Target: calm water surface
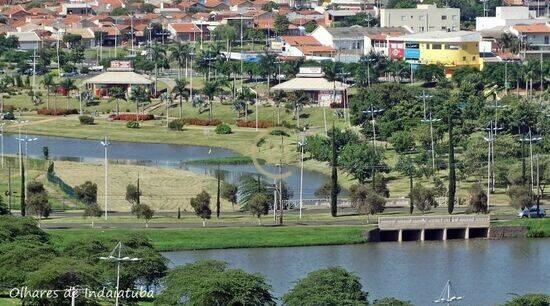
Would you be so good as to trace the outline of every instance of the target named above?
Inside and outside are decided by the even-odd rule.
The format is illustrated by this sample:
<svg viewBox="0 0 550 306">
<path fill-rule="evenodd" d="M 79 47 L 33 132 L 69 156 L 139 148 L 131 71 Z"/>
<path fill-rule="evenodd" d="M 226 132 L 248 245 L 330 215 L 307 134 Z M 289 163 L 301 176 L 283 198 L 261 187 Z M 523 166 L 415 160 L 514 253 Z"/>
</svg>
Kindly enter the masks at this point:
<svg viewBox="0 0 550 306">
<path fill-rule="evenodd" d="M 289 290 L 297 280 L 305 276 L 308 272 L 332 266 L 342 266 L 358 275 L 369 294 L 369 299 L 390 296 L 412 301 L 416 305 L 436 305 L 432 301 L 438 297 L 446 281 L 451 280 L 457 293 L 466 298 L 458 305 L 495 305 L 511 298 L 513 294 L 523 294 L 531 292 L 544 292 L 550 294 L 550 239 L 526 240 L 521 239 L 494 241 L 475 239 L 467 241 L 382 243 L 342 246 L 333 246 L 217 250 L 168 252 L 162 253 L 175 265 L 181 265 L 201 259 L 214 259 L 226 261 L 233 267 L 263 274 L 273 287 L 276 296 L 280 296 Z"/>
<path fill-rule="evenodd" d="M 110 141 L 108 156 L 111 163 L 136 164 L 189 170 L 195 173 L 214 176 L 218 165 L 209 165 L 187 164 L 187 161 L 234 156 L 239 156 L 236 152 L 222 148 L 202 146 L 145 143 Z M 41 158 L 43 156 L 42 149 L 46 145 L 49 149 L 50 157 L 55 160 L 66 160 L 93 163 L 103 163 L 104 149 L 97 140 L 91 140 L 49 136 L 28 135 L 29 138 L 37 137 L 37 140 L 29 143 L 28 148 L 28 155 Z M 257 168 L 250 164 L 244 165 L 221 165 L 220 169 L 224 174 L 224 180 L 233 183 L 237 183 L 242 175 L 258 174 Z M 304 199 L 314 198 L 314 193 L 317 188 L 330 179 L 316 172 L 304 170 L 304 180 L 303 193 Z M 293 174 L 285 179 L 286 184 L 293 192 L 294 198 L 298 198 L 299 194 L 300 174 L 300 168 L 293 166 L 285 166 L 282 172 L 289 171 Z M 17 135 L 7 133 L 4 137 L 4 153 L 9 154 L 17 154 L 18 148 Z M 266 165 L 266 170 L 272 173 L 278 173 L 278 167 Z"/>
</svg>

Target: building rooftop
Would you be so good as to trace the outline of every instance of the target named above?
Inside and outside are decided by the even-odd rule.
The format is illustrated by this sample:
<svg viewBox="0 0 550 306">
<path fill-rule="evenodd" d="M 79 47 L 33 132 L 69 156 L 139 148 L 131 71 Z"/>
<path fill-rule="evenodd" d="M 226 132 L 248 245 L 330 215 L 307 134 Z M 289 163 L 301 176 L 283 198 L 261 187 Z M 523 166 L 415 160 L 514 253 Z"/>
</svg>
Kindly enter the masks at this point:
<svg viewBox="0 0 550 306">
<path fill-rule="evenodd" d="M 89 84 L 109 84 L 114 85 L 119 84 L 142 85 L 149 85 L 154 82 L 142 75 L 136 73 L 132 71 L 108 71 L 93 77 L 84 81 L 84 83 Z"/>
<path fill-rule="evenodd" d="M 349 27 L 334 27 L 336 28 L 328 27 L 324 28 L 335 38 L 355 38 L 363 36 L 373 36 L 384 35 L 397 36 L 404 35 L 410 33 L 407 29 L 400 27 L 370 27 L 353 26 Z"/>
<path fill-rule="evenodd" d="M 426 32 L 404 35 L 400 37 L 395 37 L 400 40 L 423 42 L 430 41 L 439 42 L 477 42 L 481 40 L 481 34 L 477 32 L 465 31 L 448 32 L 446 31 L 434 31 L 430 32 Z"/>
<path fill-rule="evenodd" d="M 550 33 L 550 26 L 549 24 L 541 23 L 535 23 L 537 24 L 525 25 L 519 25 L 513 26 L 514 29 L 521 33 Z"/>
<path fill-rule="evenodd" d="M 331 91 L 333 90 L 342 91 L 348 88 L 350 86 L 339 81 L 331 82 L 321 77 L 298 77 L 274 86 L 269 90 L 274 91 L 280 90 L 285 91 L 295 91 L 299 90 L 312 91 Z"/>
<path fill-rule="evenodd" d="M 41 41 L 40 37 L 34 32 L 7 32 L 7 36 L 12 36 L 17 37 L 18 41 L 23 42 L 37 42 Z"/>
</svg>

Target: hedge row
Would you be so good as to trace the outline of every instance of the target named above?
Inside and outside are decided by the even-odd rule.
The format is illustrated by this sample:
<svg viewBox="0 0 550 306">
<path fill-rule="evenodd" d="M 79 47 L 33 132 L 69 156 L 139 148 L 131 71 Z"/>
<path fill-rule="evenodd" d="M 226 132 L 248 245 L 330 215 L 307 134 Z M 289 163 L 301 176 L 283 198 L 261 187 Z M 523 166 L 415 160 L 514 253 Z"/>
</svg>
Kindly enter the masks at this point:
<svg viewBox="0 0 550 306">
<path fill-rule="evenodd" d="M 108 116 L 111 120 L 132 121 L 142 121 L 153 120 L 155 119 L 154 115 L 150 114 L 141 114 L 129 113 L 126 113 L 122 114 L 118 114 L 120 115 L 112 114 Z"/>
<path fill-rule="evenodd" d="M 41 115 L 56 116 L 63 116 L 68 115 L 77 114 L 80 112 L 76 109 L 49 109 L 43 108 L 38 110 L 37 109 L 37 114 Z"/>
<path fill-rule="evenodd" d="M 254 120 L 237 120 L 236 124 L 238 127 L 242 127 L 255 128 L 256 126 L 256 121 Z M 271 121 L 263 120 L 259 120 L 258 123 L 258 127 L 261 128 L 268 128 L 273 126 L 273 124 Z"/>
<path fill-rule="evenodd" d="M 190 118 L 186 118 L 184 119 L 183 119 L 185 124 L 189 125 L 208 126 L 216 126 L 222 123 L 222 121 L 218 119 L 210 119 Z"/>
</svg>

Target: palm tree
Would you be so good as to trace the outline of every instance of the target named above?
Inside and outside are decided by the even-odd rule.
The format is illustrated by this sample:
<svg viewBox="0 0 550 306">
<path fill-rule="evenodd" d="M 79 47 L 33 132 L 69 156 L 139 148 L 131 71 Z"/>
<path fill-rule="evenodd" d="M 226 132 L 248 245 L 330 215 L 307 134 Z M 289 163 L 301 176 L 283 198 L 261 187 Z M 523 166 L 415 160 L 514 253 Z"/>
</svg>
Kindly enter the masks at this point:
<svg viewBox="0 0 550 306">
<path fill-rule="evenodd" d="M 280 107 L 286 100 L 286 94 L 284 91 L 278 90 L 274 92 L 273 99 L 274 103 L 277 108 L 277 124 L 279 127 L 280 123 Z"/>
<path fill-rule="evenodd" d="M 64 78 L 60 85 L 64 90 L 66 93 L 66 98 L 67 96 L 66 103 L 66 108 L 68 111 L 69 107 L 70 93 L 72 90 L 78 89 L 77 88 L 73 79 L 69 78 Z"/>
<path fill-rule="evenodd" d="M 130 99 L 136 103 L 136 121 L 139 120 L 139 115 L 138 117 L 139 111 L 139 106 L 144 103 L 150 101 L 150 98 L 148 93 L 146 89 L 140 86 L 134 86 L 136 87 L 132 87 L 131 92 Z"/>
<path fill-rule="evenodd" d="M 50 95 L 50 94 L 53 88 L 54 90 L 56 85 L 54 78 L 52 74 L 46 74 L 43 79 L 42 82 L 43 86 L 46 88 L 47 92 L 47 109 L 49 109 Z"/>
<path fill-rule="evenodd" d="M 109 90 L 109 94 L 110 98 L 115 100 L 116 106 L 116 111 L 117 117 L 119 114 L 119 100 L 121 99 L 126 100 L 126 92 L 122 87 L 114 86 L 116 87 L 111 87 Z"/>
<path fill-rule="evenodd" d="M 202 93 L 208 98 L 209 112 L 209 119 L 211 119 L 212 115 L 212 104 L 214 96 L 218 91 L 218 83 L 216 80 L 210 81 L 212 80 L 207 80 L 202 90 Z"/>
<path fill-rule="evenodd" d="M 184 98 L 187 102 L 189 98 L 189 92 L 187 88 L 186 87 L 188 83 L 189 82 L 185 79 L 176 79 L 175 81 L 176 85 L 172 88 L 171 93 L 173 96 L 179 99 L 180 117 L 181 118 L 183 118 L 183 100 Z"/>
<path fill-rule="evenodd" d="M 241 113 L 244 113 L 246 110 L 246 103 L 244 100 L 238 99 L 233 100 L 232 109 L 236 112 L 236 116 L 237 118 L 241 117 Z"/>
<path fill-rule="evenodd" d="M 293 111 L 293 115 L 295 119 L 296 121 L 297 119 L 297 127 L 299 127 L 300 126 L 299 121 L 300 116 L 299 113 L 303 108 L 306 105 L 310 103 L 311 99 L 309 95 L 304 91 L 303 90 L 299 90 L 294 92 L 293 92 L 290 98 L 288 99 L 290 100 L 292 104 L 291 104 Z"/>
<path fill-rule="evenodd" d="M 248 106 L 254 101 L 255 95 L 250 88 L 246 87 L 243 87 L 239 93 L 237 99 L 243 101 L 244 101 L 245 111 L 245 118 L 247 121 L 248 117 Z"/>
<path fill-rule="evenodd" d="M 181 43 L 183 42 L 178 42 L 173 46 L 169 49 L 170 53 L 170 60 L 176 61 L 178 65 L 178 78 L 182 78 L 182 70 L 185 66 L 186 76 L 187 77 L 188 58 L 189 59 L 192 52 L 192 48 L 187 44 Z"/>
<path fill-rule="evenodd" d="M 150 60 L 154 62 L 155 70 L 155 78 L 154 89 L 155 93 L 157 92 L 157 88 L 158 72 L 159 64 L 165 64 L 166 56 L 166 51 L 164 47 L 164 46 L 154 43 L 153 45 L 149 45 L 146 49 L 149 56 L 150 56 Z"/>
<path fill-rule="evenodd" d="M 259 64 L 261 74 L 265 77 L 267 77 L 267 87 L 268 85 L 267 92 L 269 98 L 270 84 L 270 80 L 272 75 L 274 75 L 277 68 L 277 61 L 276 57 L 268 52 L 267 52 L 262 56 L 260 57 Z"/>
</svg>

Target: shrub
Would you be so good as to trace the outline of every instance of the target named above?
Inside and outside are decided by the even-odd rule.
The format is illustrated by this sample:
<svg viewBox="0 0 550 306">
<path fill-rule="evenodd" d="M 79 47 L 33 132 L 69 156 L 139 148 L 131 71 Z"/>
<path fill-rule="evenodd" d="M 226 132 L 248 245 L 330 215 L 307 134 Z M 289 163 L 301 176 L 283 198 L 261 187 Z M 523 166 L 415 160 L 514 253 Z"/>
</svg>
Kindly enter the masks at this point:
<svg viewBox="0 0 550 306">
<path fill-rule="evenodd" d="M 79 120 L 81 125 L 93 125 L 94 123 L 94 118 L 92 116 L 86 115 L 81 115 L 83 116 L 79 116 Z"/>
<path fill-rule="evenodd" d="M 184 120 L 180 119 L 176 119 L 169 122 L 168 127 L 170 130 L 181 131 L 182 131 L 185 124 Z"/>
<path fill-rule="evenodd" d="M 285 131 L 281 130 L 274 130 L 270 132 L 270 135 L 279 136 L 283 136 L 287 137 L 291 136 Z"/>
<path fill-rule="evenodd" d="M 256 126 L 256 121 L 254 120 L 237 120 L 236 124 L 238 127 L 242 127 L 255 128 Z M 258 123 L 258 127 L 261 128 L 268 128 L 273 126 L 273 124 L 271 121 L 263 120 L 259 120 Z"/>
<path fill-rule="evenodd" d="M 87 67 L 83 67 L 80 69 L 80 73 L 83 74 L 88 74 L 90 71 L 91 70 Z"/>
<path fill-rule="evenodd" d="M 15 120 L 15 116 L 13 112 L 8 112 L 4 114 L 3 117 L 4 120 Z"/>
<path fill-rule="evenodd" d="M 63 116 L 68 115 L 77 114 L 80 112 L 76 109 L 49 109 L 43 108 L 38 110 L 37 109 L 37 114 L 41 115 L 54 116 Z"/>
<path fill-rule="evenodd" d="M 153 120 L 155 119 L 154 115 L 150 114 L 141 114 L 129 113 L 125 113 L 123 114 L 118 114 L 120 115 L 113 114 L 109 116 L 109 119 L 113 120 L 128 121 L 144 121 Z"/>
<path fill-rule="evenodd" d="M 546 235 L 543 229 L 539 227 L 534 227 L 536 228 L 529 227 L 529 228 L 526 234 L 524 235 L 528 238 L 545 238 L 546 236 Z"/>
<path fill-rule="evenodd" d="M 127 125 L 126 123 L 127 128 L 136 129 L 140 128 L 139 122 L 137 121 L 129 121 L 128 123 L 127 121 Z"/>
<path fill-rule="evenodd" d="M 232 132 L 231 127 L 227 124 L 224 123 L 217 125 L 215 130 L 216 134 L 231 134 Z"/>
<path fill-rule="evenodd" d="M 206 126 L 216 126 L 222 123 L 221 120 L 215 119 L 210 119 L 190 118 L 186 118 L 184 119 L 183 119 L 185 124 L 191 125 Z"/>
</svg>

